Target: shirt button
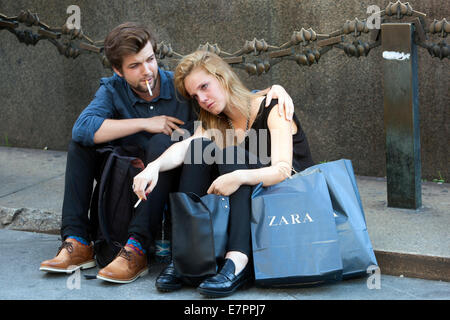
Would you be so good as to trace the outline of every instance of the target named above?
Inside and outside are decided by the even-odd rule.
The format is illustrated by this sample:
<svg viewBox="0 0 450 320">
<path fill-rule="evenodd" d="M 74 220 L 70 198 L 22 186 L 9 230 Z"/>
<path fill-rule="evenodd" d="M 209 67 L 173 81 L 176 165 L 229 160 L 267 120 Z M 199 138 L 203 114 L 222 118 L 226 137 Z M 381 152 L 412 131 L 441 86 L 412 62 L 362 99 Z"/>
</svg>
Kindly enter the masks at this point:
<svg viewBox="0 0 450 320">
<path fill-rule="evenodd" d="M 151 106 L 149 107 L 151 111 L 152 110 L 154 109 L 154 106 Z"/>
</svg>

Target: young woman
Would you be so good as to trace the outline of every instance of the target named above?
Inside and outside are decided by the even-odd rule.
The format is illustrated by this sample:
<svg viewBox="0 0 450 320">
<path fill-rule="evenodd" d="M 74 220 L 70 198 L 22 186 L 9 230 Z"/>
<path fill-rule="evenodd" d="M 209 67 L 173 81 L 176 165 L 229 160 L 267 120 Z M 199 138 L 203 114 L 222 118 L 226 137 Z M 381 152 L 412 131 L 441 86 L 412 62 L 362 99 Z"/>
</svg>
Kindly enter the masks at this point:
<svg viewBox="0 0 450 320">
<path fill-rule="evenodd" d="M 265 96 L 261 93 L 251 93 L 242 83 L 228 64 L 215 54 L 204 51 L 197 51 L 182 59 L 175 71 L 175 86 L 180 93 L 198 105 L 200 125 L 193 136 L 171 146 L 157 159 L 149 164 L 141 173 L 134 178 L 134 191 L 140 199 L 146 199 L 146 195 L 154 189 L 158 181 L 159 172 L 167 171 L 183 165 L 180 181 L 179 192 L 194 192 L 200 196 L 211 193 L 228 196 L 230 205 L 229 232 L 225 262 L 218 274 L 202 282 L 198 288 L 200 293 L 210 296 L 225 296 L 231 294 L 248 280 L 251 274 L 251 264 L 248 259 L 251 255 L 251 242 L 250 227 L 252 186 L 262 183 L 266 187 L 280 182 L 290 175 L 292 168 L 299 171 L 313 165 L 307 140 L 296 116 L 290 121 L 276 111 L 277 100 L 273 101 L 269 107 L 265 108 Z M 163 287 L 169 290 L 177 287 L 178 280 L 172 265 L 162 274 Z M 262 161 L 260 154 L 270 156 L 269 161 Z M 214 158 L 212 162 L 206 156 Z"/>
</svg>

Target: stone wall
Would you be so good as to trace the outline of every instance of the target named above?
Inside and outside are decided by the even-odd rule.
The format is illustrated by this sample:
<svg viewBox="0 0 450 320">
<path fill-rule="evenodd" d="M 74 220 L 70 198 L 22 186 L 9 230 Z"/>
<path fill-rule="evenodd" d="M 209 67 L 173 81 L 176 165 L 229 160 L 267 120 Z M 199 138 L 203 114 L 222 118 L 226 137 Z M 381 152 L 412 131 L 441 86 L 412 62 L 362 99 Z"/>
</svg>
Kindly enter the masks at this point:
<svg viewBox="0 0 450 320">
<path fill-rule="evenodd" d="M 340 29 L 346 20 L 365 19 L 367 7 L 375 3 L 384 9 L 389 2 L 380 0 L 348 0 L 342 1 L 320 0 L 216 0 L 212 1 L 200 0 L 97 1 L 79 0 L 45 1 L 18 0 L 0 2 L 0 12 L 9 16 L 17 15 L 23 8 L 39 14 L 40 20 L 52 26 L 63 26 L 68 16 L 66 10 L 69 5 L 76 4 L 81 8 L 81 25 L 84 32 L 94 40 L 102 40 L 113 27 L 125 21 L 139 21 L 147 24 L 157 32 L 159 39 L 171 44 L 175 51 L 185 54 L 195 50 L 199 44 L 216 43 L 226 52 L 236 52 L 247 40 L 264 39 L 270 44 L 280 45 L 289 40 L 293 31 L 311 27 L 318 33 L 328 33 Z M 385 143 L 383 125 L 383 96 L 381 47 L 376 47 L 364 58 L 348 58 L 343 51 L 334 49 L 322 57 L 318 64 L 302 68 L 292 61 L 286 61 L 274 66 L 268 74 L 256 77 L 239 70 L 239 74 L 249 88 L 264 88 L 274 83 L 283 85 L 294 99 L 297 114 L 308 136 L 315 161 L 320 161 L 347 158 L 352 160 L 356 173 L 360 175 L 385 176 Z M 89 103 L 98 87 L 100 78 L 112 73 L 103 67 L 97 55 L 82 55 L 74 60 L 61 56 L 53 45 L 47 41 L 41 41 L 35 46 L 27 46 L 18 42 L 15 36 L 6 31 L 0 31 L 0 145 L 65 150 L 71 135 L 71 128 L 81 110 Z M 419 48 L 419 70 L 422 174 L 424 178 L 431 179 L 438 177 L 438 171 L 449 181 L 449 115 L 450 93 L 449 89 L 450 61 L 431 58 L 426 50 Z M 408 1 L 416 11 L 427 13 L 426 22 L 450 16 L 450 2 L 442 0 L 418 1 Z"/>
</svg>

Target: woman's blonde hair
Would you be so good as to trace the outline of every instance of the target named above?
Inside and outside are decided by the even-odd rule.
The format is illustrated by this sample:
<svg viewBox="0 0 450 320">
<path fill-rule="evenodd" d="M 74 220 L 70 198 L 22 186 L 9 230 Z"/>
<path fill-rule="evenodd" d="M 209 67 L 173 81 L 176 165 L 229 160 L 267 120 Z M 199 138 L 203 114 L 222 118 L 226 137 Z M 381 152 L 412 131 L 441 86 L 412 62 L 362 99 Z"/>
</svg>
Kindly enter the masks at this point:
<svg viewBox="0 0 450 320">
<path fill-rule="evenodd" d="M 187 76 L 195 69 L 200 68 L 216 78 L 222 86 L 227 95 L 227 105 L 236 109 L 246 118 L 250 118 L 250 106 L 251 98 L 254 94 L 249 91 L 240 80 L 236 74 L 224 60 L 215 54 L 204 50 L 198 50 L 184 57 L 179 63 L 175 71 L 174 81 L 176 89 L 187 99 L 192 99 L 186 90 L 184 82 Z M 220 131 L 224 140 L 226 136 L 226 131 L 229 127 L 226 116 L 217 116 L 199 108 L 199 120 L 205 130 L 216 129 Z M 225 146 L 226 141 L 215 141 L 220 145 Z M 199 105 L 195 99 L 193 103 Z"/>
</svg>

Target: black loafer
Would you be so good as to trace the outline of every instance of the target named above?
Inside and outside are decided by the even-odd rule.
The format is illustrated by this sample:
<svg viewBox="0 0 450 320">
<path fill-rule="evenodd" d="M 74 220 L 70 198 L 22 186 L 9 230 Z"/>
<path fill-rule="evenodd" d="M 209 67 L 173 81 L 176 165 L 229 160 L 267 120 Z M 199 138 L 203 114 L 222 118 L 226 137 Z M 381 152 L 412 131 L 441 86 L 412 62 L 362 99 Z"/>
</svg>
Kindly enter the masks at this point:
<svg viewBox="0 0 450 320">
<path fill-rule="evenodd" d="M 177 274 L 174 267 L 173 262 L 171 262 L 160 274 L 156 280 L 155 285 L 157 289 L 161 291 L 168 292 L 174 291 L 180 289 L 182 286 L 182 280 Z"/>
<path fill-rule="evenodd" d="M 209 278 L 205 280 L 199 285 L 197 289 L 201 294 L 212 298 L 229 296 L 246 283 L 247 283 L 250 278 L 250 263 L 247 263 L 246 267 L 237 275 L 234 275 L 235 269 L 235 265 L 231 259 L 226 259 L 224 264 L 220 272 L 214 276 Z"/>
</svg>

